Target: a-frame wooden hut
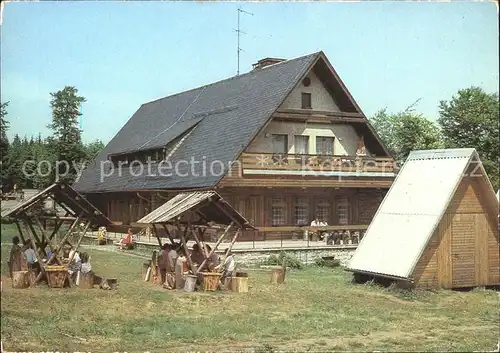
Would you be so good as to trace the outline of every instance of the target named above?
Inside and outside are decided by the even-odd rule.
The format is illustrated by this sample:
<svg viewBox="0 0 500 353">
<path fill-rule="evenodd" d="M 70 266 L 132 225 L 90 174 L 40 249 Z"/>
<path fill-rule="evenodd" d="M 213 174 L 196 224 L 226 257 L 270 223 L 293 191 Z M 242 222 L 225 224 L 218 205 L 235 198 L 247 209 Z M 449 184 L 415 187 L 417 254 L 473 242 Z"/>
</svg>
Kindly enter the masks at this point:
<svg viewBox="0 0 500 353">
<path fill-rule="evenodd" d="M 416 287 L 433 288 L 454 288 L 479 286 L 500 285 L 500 248 L 497 216 L 499 203 L 475 149 L 445 149 L 437 150 L 415 151 L 411 153 L 383 201 L 348 266 L 348 270 L 354 272 L 355 276 L 393 279 L 398 283 Z"/>
</svg>

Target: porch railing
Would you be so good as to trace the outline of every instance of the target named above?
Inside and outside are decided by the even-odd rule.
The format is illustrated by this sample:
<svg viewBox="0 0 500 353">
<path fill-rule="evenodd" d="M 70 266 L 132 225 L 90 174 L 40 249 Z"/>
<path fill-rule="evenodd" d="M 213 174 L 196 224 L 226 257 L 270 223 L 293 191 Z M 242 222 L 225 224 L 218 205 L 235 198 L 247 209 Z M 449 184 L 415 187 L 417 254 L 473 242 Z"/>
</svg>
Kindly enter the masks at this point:
<svg viewBox="0 0 500 353">
<path fill-rule="evenodd" d="M 393 158 L 389 157 L 348 156 L 338 156 L 302 154 L 283 154 L 261 153 L 254 153 L 244 152 L 240 158 L 240 162 L 244 170 L 245 169 L 286 170 L 301 170 L 324 171 L 355 172 L 379 172 L 390 173 L 394 172 L 395 162 Z"/>
<path fill-rule="evenodd" d="M 239 238 L 235 245 L 235 249 L 272 249 L 281 248 L 285 249 L 315 247 L 356 247 L 363 237 L 369 225 L 334 225 L 325 227 L 295 226 L 261 227 L 254 231 L 245 231 Z M 139 232 L 138 229 L 148 225 L 142 225 L 134 231 L 137 241 L 146 244 L 157 245 L 157 239 L 149 232 Z M 107 237 L 115 241 L 119 241 L 124 235 L 124 231 L 121 226 L 119 230 L 112 227 L 107 231 Z M 206 232 L 206 241 L 209 243 L 218 236 L 215 232 Z M 159 230 L 160 236 L 166 239 L 166 234 Z M 225 245 L 223 242 L 220 249 L 223 249 Z M 173 237 L 177 239 L 176 234 L 172 233 Z"/>
</svg>

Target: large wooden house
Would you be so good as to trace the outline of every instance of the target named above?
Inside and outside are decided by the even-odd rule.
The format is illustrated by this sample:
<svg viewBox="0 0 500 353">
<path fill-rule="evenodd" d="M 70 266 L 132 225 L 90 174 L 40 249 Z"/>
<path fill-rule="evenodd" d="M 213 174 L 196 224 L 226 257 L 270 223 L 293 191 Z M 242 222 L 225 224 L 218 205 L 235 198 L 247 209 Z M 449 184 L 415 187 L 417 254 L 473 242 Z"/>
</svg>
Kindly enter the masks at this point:
<svg viewBox="0 0 500 353">
<path fill-rule="evenodd" d="M 215 190 L 257 227 L 259 239 L 270 238 L 272 233 L 294 226 L 309 224 L 316 216 L 330 224 L 352 229 L 366 229 L 394 178 L 394 161 L 323 52 L 319 52 L 290 60 L 268 58 L 258 61 L 248 73 L 143 104 L 83 173 L 73 186 L 114 221 L 130 225 L 178 193 L 193 190 Z"/>
</svg>

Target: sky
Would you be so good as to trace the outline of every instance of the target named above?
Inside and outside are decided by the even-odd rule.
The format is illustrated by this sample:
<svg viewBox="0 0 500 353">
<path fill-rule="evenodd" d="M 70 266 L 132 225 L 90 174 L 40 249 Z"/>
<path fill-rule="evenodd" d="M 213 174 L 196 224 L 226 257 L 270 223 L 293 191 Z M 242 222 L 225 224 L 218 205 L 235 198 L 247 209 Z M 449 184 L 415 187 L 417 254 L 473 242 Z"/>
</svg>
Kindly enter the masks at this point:
<svg viewBox="0 0 500 353">
<path fill-rule="evenodd" d="M 253 63 L 265 57 L 293 58 L 323 50 L 366 115 L 371 116 L 383 107 L 392 112 L 400 111 L 420 99 L 416 109 L 431 120 L 437 120 L 439 100 L 449 100 L 460 89 L 478 85 L 488 92 L 498 92 L 499 76 L 498 12 L 494 2 L 388 2 L 376 1 L 354 2 L 166 2 L 145 1 L 137 2 L 110 1 L 52 2 L 8 2 L 3 9 L 1 29 L 1 102 L 9 102 L 7 119 L 10 123 L 9 138 L 14 136 L 49 135 L 47 127 L 51 120 L 50 93 L 74 85 L 87 100 L 82 106 L 83 139 L 86 143 L 100 138 L 106 144 L 142 104 L 166 96 L 234 76 L 237 71 L 237 6 L 254 15 L 241 14 L 241 38 L 240 73 L 250 72 Z"/>
</svg>

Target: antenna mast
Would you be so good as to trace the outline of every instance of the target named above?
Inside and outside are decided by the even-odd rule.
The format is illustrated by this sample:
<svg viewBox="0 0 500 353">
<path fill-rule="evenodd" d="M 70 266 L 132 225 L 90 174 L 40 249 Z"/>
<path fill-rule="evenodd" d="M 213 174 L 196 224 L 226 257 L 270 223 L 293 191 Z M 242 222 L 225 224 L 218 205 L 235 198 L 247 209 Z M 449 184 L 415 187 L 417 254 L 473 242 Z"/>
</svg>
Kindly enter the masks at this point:
<svg viewBox="0 0 500 353">
<path fill-rule="evenodd" d="M 240 13 L 244 13 L 253 16 L 255 14 L 242 10 L 239 6 L 237 10 L 238 11 L 237 16 L 237 29 L 235 30 L 237 33 L 237 75 L 239 75 L 240 61 L 240 53 L 242 50 L 240 47 L 240 33 L 245 34 L 247 34 L 246 33 L 240 30 Z"/>
</svg>

